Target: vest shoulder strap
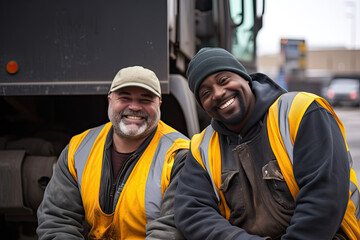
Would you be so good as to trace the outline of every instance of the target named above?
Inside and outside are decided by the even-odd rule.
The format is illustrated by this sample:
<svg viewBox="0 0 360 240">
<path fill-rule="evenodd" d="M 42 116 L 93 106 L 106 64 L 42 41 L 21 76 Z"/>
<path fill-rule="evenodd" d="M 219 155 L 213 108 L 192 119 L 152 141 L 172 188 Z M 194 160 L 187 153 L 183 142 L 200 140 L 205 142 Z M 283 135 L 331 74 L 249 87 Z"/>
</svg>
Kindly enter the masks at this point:
<svg viewBox="0 0 360 240">
<path fill-rule="evenodd" d="M 293 172 L 293 148 L 299 126 L 302 118 L 307 109 L 312 102 L 316 101 L 331 113 L 335 118 L 343 135 L 348 153 L 349 162 L 351 162 L 351 157 L 348 146 L 346 142 L 345 131 L 343 124 L 327 101 L 320 97 L 310 93 L 300 92 L 291 92 L 282 95 L 275 101 L 269 109 L 267 120 L 268 133 L 270 144 L 278 161 L 281 171 L 294 199 L 295 199 L 299 191 Z M 360 234 L 359 207 L 360 203 L 359 196 L 359 190 L 354 170 L 351 168 L 350 175 L 349 203 L 343 220 L 341 224 L 342 228 L 350 239 L 360 239 Z"/>
<path fill-rule="evenodd" d="M 220 189 L 221 183 L 222 185 L 221 178 L 221 157 L 219 137 L 218 133 L 210 125 L 199 134 L 194 135 L 191 141 L 191 151 L 192 155 L 195 159 L 204 169 L 209 174 L 213 188 L 215 194 L 218 200 L 218 203 L 221 214 L 223 216 L 228 220 L 230 216 L 230 209 L 227 205 L 225 197 L 223 193 Z"/>
<path fill-rule="evenodd" d="M 89 155 L 94 144 L 99 135 L 104 129 L 104 128 L 108 131 L 111 127 L 111 123 L 107 123 L 98 127 L 90 129 L 86 131 L 81 134 L 74 136 L 70 141 L 69 145 L 68 158 L 68 162 L 69 170 L 76 181 L 77 181 L 79 189 L 81 189 L 82 174 Z"/>
</svg>

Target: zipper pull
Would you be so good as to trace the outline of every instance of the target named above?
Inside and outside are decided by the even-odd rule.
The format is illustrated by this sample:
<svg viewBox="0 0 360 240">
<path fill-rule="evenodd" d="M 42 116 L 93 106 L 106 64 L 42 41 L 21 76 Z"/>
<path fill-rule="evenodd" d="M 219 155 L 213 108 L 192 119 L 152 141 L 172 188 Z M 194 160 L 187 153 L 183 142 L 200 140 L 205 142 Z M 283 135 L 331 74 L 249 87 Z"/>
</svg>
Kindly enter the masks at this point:
<svg viewBox="0 0 360 240">
<path fill-rule="evenodd" d="M 110 193 L 110 197 L 113 198 L 114 196 L 116 185 L 116 183 L 113 183 L 111 187 Z"/>
</svg>

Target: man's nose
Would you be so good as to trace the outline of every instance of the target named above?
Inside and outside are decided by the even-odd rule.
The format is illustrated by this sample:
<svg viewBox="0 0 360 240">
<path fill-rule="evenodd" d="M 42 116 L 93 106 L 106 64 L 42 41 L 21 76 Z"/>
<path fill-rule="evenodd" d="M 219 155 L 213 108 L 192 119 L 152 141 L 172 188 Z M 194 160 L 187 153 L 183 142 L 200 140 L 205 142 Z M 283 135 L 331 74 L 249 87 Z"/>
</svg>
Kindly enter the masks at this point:
<svg viewBox="0 0 360 240">
<path fill-rule="evenodd" d="M 130 106 L 128 106 L 130 110 L 137 111 L 141 110 L 142 109 L 142 105 L 137 101 L 133 101 L 128 105 Z"/>
<path fill-rule="evenodd" d="M 225 93 L 225 88 L 221 86 L 214 85 L 213 88 L 213 100 L 217 100 L 223 98 L 223 97 Z"/>
</svg>

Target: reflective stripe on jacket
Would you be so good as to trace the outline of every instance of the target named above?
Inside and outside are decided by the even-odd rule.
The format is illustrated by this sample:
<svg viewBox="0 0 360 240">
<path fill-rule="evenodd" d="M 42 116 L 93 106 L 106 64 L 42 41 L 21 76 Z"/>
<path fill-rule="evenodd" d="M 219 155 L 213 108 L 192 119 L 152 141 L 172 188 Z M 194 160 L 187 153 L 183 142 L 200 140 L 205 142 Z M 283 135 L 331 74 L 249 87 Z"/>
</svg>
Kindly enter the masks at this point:
<svg viewBox="0 0 360 240">
<path fill-rule="evenodd" d="M 302 93 L 297 93 L 293 92 L 284 94 L 269 108 L 269 112 L 267 120 L 267 125 L 273 127 L 268 127 L 269 140 L 272 148 L 277 159 L 282 159 L 278 162 L 282 173 L 285 179 L 294 199 L 296 198 L 299 188 L 295 180 L 292 167 L 293 161 L 293 146 L 295 141 L 298 128 L 303 115 L 310 104 L 314 101 L 316 101 L 331 113 L 335 118 L 342 132 L 348 153 L 348 159 L 351 163 L 351 156 L 346 141 L 345 130 L 343 125 L 330 105 L 322 98 L 313 94 L 301 92 Z M 359 190 L 355 172 L 351 167 L 350 174 L 350 178 L 349 201 L 345 215 L 341 225 L 342 229 L 350 239 L 360 239 L 360 223 L 359 219 L 360 215 L 360 209 Z"/>
<path fill-rule="evenodd" d="M 267 120 L 267 126 L 270 144 L 275 155 L 285 180 L 295 200 L 299 190 L 294 177 L 292 166 L 292 153 L 293 145 L 300 122 L 309 105 L 315 100 L 334 115 L 343 134 L 345 140 L 345 133 L 343 125 L 327 102 L 321 98 L 315 95 L 306 93 L 286 93 L 281 96 L 269 109 Z M 230 209 L 227 205 L 223 192 L 219 189 L 221 185 L 221 158 L 219 138 L 218 134 L 210 125 L 201 133 L 193 136 L 191 143 L 191 151 L 193 156 L 197 161 L 209 174 L 212 180 L 214 191 L 218 199 L 218 203 L 221 214 L 228 220 L 230 216 Z M 358 186 L 354 170 L 351 168 L 350 179 L 350 195 L 349 202 L 341 227 L 350 239 L 360 239 L 359 214 L 359 193 Z M 347 155 L 351 158 L 350 153 Z"/>
<path fill-rule="evenodd" d="M 136 163 L 124 186 L 116 206 L 115 211 L 111 214 L 107 214 L 102 211 L 99 201 L 100 182 L 102 170 L 102 164 L 104 156 L 104 149 L 106 138 L 112 126 L 110 122 L 101 126 L 87 131 L 72 138 L 69 145 L 68 158 L 69 170 L 77 182 L 80 190 L 85 212 L 86 220 L 91 227 L 89 238 L 100 239 L 144 239 L 146 235 L 145 227 L 148 222 L 158 217 L 160 213 L 160 206 L 162 197 L 170 181 L 170 176 L 175 154 L 180 149 L 188 149 L 189 145 L 188 139 L 183 135 L 161 121 L 160 120 L 156 132 L 145 150 Z"/>
</svg>

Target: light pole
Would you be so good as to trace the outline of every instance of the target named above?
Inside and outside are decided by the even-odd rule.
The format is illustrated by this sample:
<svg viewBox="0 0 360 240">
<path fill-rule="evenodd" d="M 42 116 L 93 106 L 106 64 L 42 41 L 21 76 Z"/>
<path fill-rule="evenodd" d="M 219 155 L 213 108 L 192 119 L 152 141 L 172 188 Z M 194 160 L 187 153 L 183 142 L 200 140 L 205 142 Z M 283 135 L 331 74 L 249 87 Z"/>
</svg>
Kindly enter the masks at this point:
<svg viewBox="0 0 360 240">
<path fill-rule="evenodd" d="M 356 1 L 347 1 L 346 3 L 350 8 L 351 6 L 352 13 L 347 15 L 348 16 L 351 18 L 352 25 L 350 29 L 351 35 L 351 39 L 352 47 L 351 51 L 352 61 L 352 71 L 356 71 L 357 64 L 356 63 L 356 30 L 357 32 L 356 25 L 356 5 Z"/>
</svg>

